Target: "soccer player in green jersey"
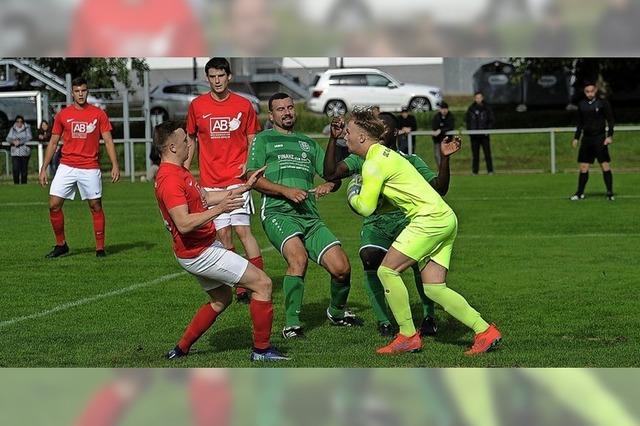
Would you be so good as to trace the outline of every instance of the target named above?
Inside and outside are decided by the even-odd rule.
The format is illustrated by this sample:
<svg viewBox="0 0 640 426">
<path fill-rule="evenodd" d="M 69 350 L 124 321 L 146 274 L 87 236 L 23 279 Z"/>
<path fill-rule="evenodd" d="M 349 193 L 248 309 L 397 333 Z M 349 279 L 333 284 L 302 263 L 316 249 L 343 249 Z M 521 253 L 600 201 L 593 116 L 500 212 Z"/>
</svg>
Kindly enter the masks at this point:
<svg viewBox="0 0 640 426">
<path fill-rule="evenodd" d="M 316 203 L 317 199 L 336 189 L 336 183 L 326 182 L 314 188 L 315 175 L 323 176 L 324 150 L 312 139 L 303 134 L 294 131 L 296 117 L 293 99 L 285 93 L 276 93 L 269 100 L 270 118 L 274 125 L 272 129 L 261 132 L 255 138 L 250 151 L 247 170 L 253 171 L 267 165 L 264 175 L 253 188 L 262 193 L 261 218 L 263 228 L 272 245 L 281 252 L 288 265 L 283 282 L 286 316 L 285 326 L 282 333 L 284 338 L 304 337 L 300 316 L 304 289 L 304 278 L 309 258 L 328 271 L 331 276 L 331 297 L 326 316 L 334 326 L 362 326 L 362 321 L 345 308 L 350 289 L 350 266 L 349 261 L 338 240 L 320 218 Z"/>
<path fill-rule="evenodd" d="M 364 282 L 366 291 L 378 322 L 378 332 L 385 337 L 393 337 L 397 331 L 391 323 L 391 316 L 386 305 L 383 287 L 376 272 L 391 245 L 409 221 L 399 209 L 391 209 L 379 207 L 371 216 L 365 218 L 361 232 L 361 241 L 359 253 L 364 271 Z M 334 152 L 337 139 L 343 136 L 345 123 L 343 117 L 337 117 L 332 120 L 330 137 L 324 163 L 325 179 L 332 181 L 361 173 L 364 160 L 353 153 L 336 164 Z M 403 155 L 420 173 L 440 195 L 445 195 L 448 190 L 450 178 L 449 156 L 459 150 L 461 145 L 459 139 L 445 139 L 440 147 L 443 160 L 440 164 L 438 174 L 431 170 L 421 158 L 415 155 Z M 423 307 L 423 318 L 420 328 L 421 336 L 437 334 L 437 326 L 434 313 L 434 303 L 425 295 L 419 270 L 417 264 L 412 266 L 416 285 Z M 382 112 L 378 116 L 384 124 L 386 132 L 380 143 L 397 152 L 397 119 L 392 113 Z"/>
<path fill-rule="evenodd" d="M 377 208 L 380 195 L 402 211 L 410 221 L 392 244 L 377 272 L 384 287 L 386 300 L 399 326 L 399 333 L 391 343 L 377 350 L 379 354 L 390 354 L 419 351 L 422 347 L 422 342 L 413 322 L 407 290 L 399 274 L 417 262 L 419 267 L 426 296 L 440 305 L 455 318 L 475 331 L 474 345 L 465 353 L 471 355 L 483 353 L 494 347 L 502 337 L 495 324 L 489 325 L 465 299 L 446 285 L 446 277 L 457 229 L 457 218 L 453 211 L 410 163 L 398 153 L 378 143 L 386 130 L 382 121 L 375 118 L 370 110 L 354 111 L 345 129 L 345 139 L 350 152 L 364 159 L 361 181 L 353 180 L 348 189 L 348 200 L 351 207 L 360 214 L 368 218 Z"/>
</svg>

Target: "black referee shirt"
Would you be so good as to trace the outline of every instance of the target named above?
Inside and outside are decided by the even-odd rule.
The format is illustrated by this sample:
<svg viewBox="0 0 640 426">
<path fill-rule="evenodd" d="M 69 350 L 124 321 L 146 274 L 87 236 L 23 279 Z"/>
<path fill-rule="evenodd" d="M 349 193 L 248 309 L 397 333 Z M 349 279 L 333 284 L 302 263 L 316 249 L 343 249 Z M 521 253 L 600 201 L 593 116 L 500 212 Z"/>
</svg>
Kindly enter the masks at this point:
<svg viewBox="0 0 640 426">
<path fill-rule="evenodd" d="M 584 98 L 578 105 L 578 121 L 574 139 L 579 139 L 583 133 L 586 138 L 607 133 L 608 138 L 614 135 L 614 120 L 612 110 L 608 101 L 601 98 L 596 98 L 590 101 Z M 608 123 L 608 132 L 606 129 Z"/>
</svg>

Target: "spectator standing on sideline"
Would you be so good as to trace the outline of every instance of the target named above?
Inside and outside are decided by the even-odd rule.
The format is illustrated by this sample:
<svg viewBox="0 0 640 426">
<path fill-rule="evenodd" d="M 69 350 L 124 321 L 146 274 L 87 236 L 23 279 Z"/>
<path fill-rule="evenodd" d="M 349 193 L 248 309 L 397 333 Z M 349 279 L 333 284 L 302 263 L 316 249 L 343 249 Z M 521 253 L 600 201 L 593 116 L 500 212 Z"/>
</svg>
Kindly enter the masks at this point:
<svg viewBox="0 0 640 426">
<path fill-rule="evenodd" d="M 434 115 L 432 121 L 434 158 L 437 166 L 440 166 L 441 156 L 441 143 L 447 135 L 447 132 L 454 130 L 455 124 L 455 119 L 453 115 L 449 113 L 449 106 L 445 101 L 441 102 L 439 111 Z"/>
<path fill-rule="evenodd" d="M 11 145 L 11 152 L 13 172 L 13 178 L 14 184 L 27 184 L 28 165 L 31 152 L 31 148 L 25 144 L 33 139 L 30 127 L 25 122 L 23 116 L 18 115 L 15 120 L 14 124 L 11 128 L 6 139 Z"/>
<path fill-rule="evenodd" d="M 584 198 L 584 191 L 588 178 L 589 168 L 596 158 L 601 167 L 606 188 L 606 198 L 611 201 L 615 200 L 612 185 L 612 173 L 610 167 L 611 160 L 607 146 L 613 142 L 614 124 L 613 112 L 608 101 L 596 95 L 598 90 L 594 82 L 585 83 L 584 91 L 586 98 L 580 101 L 578 105 L 578 123 L 572 144 L 573 148 L 577 147 L 579 141 L 582 135 L 578 156 L 579 170 L 578 190 L 570 199 L 575 202 Z"/>
<path fill-rule="evenodd" d="M 477 91 L 474 95 L 474 102 L 469 107 L 466 114 L 466 124 L 468 130 L 483 130 L 493 128 L 495 121 L 493 110 L 484 102 L 483 94 Z M 482 134 L 478 135 L 470 135 L 472 154 L 472 171 L 473 175 L 477 175 L 479 170 L 479 152 L 481 146 L 483 150 L 488 174 L 493 174 L 493 168 L 490 144 L 490 136 L 487 134 Z"/>
<path fill-rule="evenodd" d="M 415 140 L 412 140 L 412 145 L 410 153 L 408 143 L 410 133 L 417 130 L 417 123 L 416 119 L 409 111 L 408 107 L 403 107 L 400 116 L 398 116 L 398 150 L 406 154 L 414 154 L 416 145 Z"/>
</svg>

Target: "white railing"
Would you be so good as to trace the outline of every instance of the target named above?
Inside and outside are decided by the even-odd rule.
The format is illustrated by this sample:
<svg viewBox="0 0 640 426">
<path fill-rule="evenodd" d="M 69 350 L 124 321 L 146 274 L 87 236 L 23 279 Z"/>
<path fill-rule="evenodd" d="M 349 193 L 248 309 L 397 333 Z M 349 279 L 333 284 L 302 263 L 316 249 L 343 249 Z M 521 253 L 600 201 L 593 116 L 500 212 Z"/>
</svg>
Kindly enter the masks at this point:
<svg viewBox="0 0 640 426">
<path fill-rule="evenodd" d="M 560 127 L 558 128 L 530 128 L 508 129 L 465 130 L 459 130 L 447 132 L 448 135 L 488 135 L 511 134 L 549 134 L 550 166 L 551 173 L 554 174 L 557 172 L 556 158 L 556 144 L 555 137 L 556 133 L 575 133 L 576 127 Z M 413 147 L 413 136 L 432 136 L 432 131 L 413 131 L 408 136 L 408 149 L 410 155 Z M 640 131 L 640 126 L 619 126 L 614 128 L 616 132 Z"/>
</svg>

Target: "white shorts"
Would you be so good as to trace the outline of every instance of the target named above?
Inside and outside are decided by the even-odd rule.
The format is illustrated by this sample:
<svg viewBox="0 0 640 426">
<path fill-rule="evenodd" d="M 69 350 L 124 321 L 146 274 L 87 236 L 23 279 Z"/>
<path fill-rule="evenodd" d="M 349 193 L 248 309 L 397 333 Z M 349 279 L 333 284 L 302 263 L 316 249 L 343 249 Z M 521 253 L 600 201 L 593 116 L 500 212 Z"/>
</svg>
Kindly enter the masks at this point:
<svg viewBox="0 0 640 426">
<path fill-rule="evenodd" d="M 254 208 L 250 190 L 242 194 L 245 201 L 245 204 L 240 208 L 228 213 L 223 213 L 213 220 L 216 229 L 221 229 L 230 226 L 250 226 L 250 215 L 254 213 Z M 226 191 L 234 189 L 243 185 L 239 184 L 235 184 L 224 188 L 204 188 L 207 192 Z"/>
<path fill-rule="evenodd" d="M 233 287 L 238 283 L 248 267 L 249 262 L 244 258 L 231 251 L 224 249 L 222 245 L 219 241 L 215 241 L 210 247 L 203 252 L 196 258 L 188 259 L 177 258 L 178 263 L 187 271 L 196 277 L 204 290 L 207 291 L 220 287 L 222 285 Z"/>
<path fill-rule="evenodd" d="M 76 194 L 76 185 L 79 190 L 82 200 L 90 200 L 102 198 L 102 188 L 101 173 L 100 169 L 84 169 L 71 167 L 63 164 L 60 164 L 51 183 L 49 195 L 55 196 L 66 199 L 73 200 Z"/>
</svg>

